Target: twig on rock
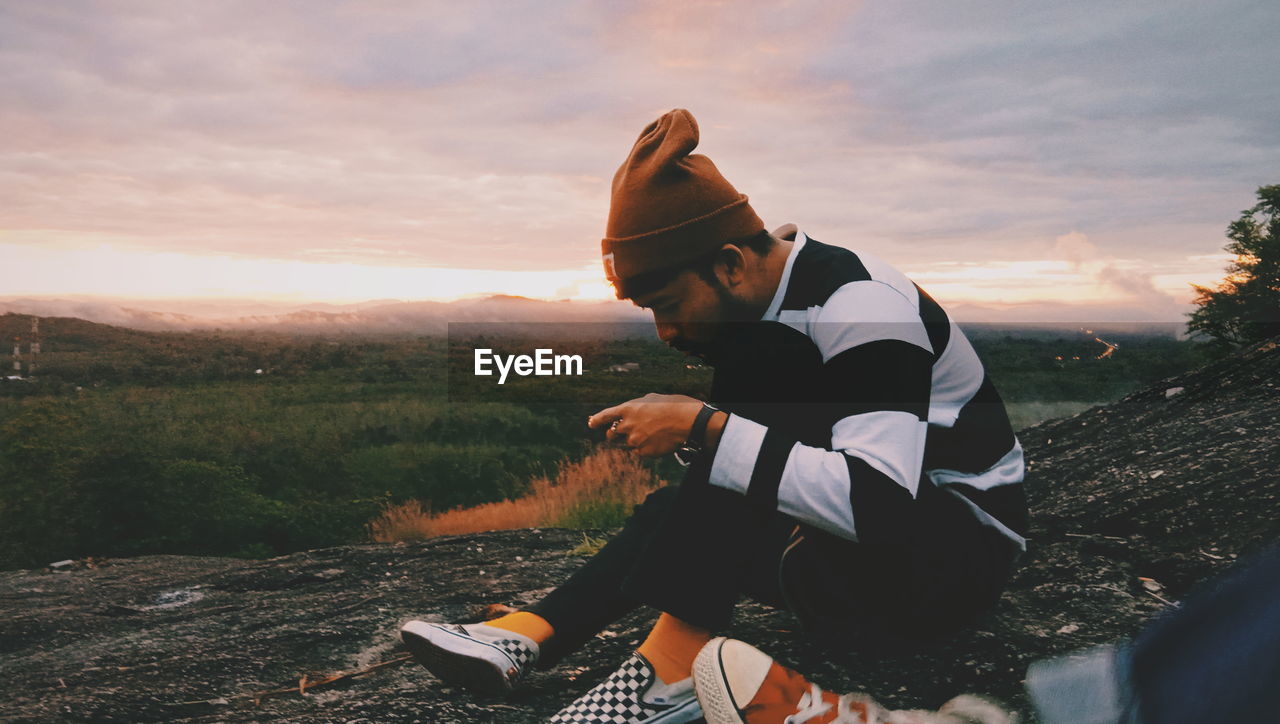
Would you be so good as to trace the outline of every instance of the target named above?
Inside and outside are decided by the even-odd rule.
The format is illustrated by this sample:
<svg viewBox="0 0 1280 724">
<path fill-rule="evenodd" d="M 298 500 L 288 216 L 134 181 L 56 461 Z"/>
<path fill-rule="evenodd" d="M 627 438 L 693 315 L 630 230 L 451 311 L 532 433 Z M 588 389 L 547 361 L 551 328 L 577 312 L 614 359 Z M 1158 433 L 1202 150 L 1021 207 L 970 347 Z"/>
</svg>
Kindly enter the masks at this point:
<svg viewBox="0 0 1280 724">
<path fill-rule="evenodd" d="M 364 668 L 336 674 L 319 680 L 309 680 L 309 675 L 303 675 L 300 679 L 297 686 L 284 689 L 278 689 L 247 693 L 231 696 L 224 699 L 252 699 L 255 707 L 260 706 L 262 699 L 277 696 L 296 693 L 303 696 L 307 690 L 366 675 L 376 670 L 391 666 L 399 665 L 412 660 L 412 655 L 405 654 L 392 659 L 374 664 Z M 188 706 L 211 703 L 215 700 L 206 699 L 180 702 L 176 702 L 173 706 Z"/>
<path fill-rule="evenodd" d="M 358 601 L 341 607 L 335 610 L 334 613 L 341 613 L 361 606 L 365 604 L 381 598 L 381 594 L 374 594 Z"/>
<path fill-rule="evenodd" d="M 1201 421 L 1196 424 L 1202 425 L 1226 418 L 1231 417 L 1249 412 L 1248 408 L 1243 410 L 1239 410 L 1232 412 L 1223 414 Z"/>
<path fill-rule="evenodd" d="M 1065 533 L 1064 535 L 1068 537 L 1083 538 L 1100 538 L 1117 542 L 1128 543 L 1127 539 L 1115 536 L 1099 534 L 1089 534 Z"/>
</svg>

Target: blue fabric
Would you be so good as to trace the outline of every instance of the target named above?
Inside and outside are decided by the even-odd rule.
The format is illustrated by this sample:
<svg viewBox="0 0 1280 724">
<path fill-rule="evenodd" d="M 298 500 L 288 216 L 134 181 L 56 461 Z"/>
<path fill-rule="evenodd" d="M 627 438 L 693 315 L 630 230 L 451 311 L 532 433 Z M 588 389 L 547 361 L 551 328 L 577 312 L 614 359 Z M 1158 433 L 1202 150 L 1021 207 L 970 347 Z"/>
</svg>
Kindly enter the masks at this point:
<svg viewBox="0 0 1280 724">
<path fill-rule="evenodd" d="M 1207 722 L 1280 722 L 1280 544 L 1230 570 L 1148 625 L 1131 644 L 1104 647 L 1033 664 L 1028 671 L 1027 690 L 1043 724 L 1203 724 Z"/>
<path fill-rule="evenodd" d="M 1204 722 L 1280 722 L 1280 546 L 1273 546 L 1264 553 L 1239 566 L 1149 625 L 1133 642 L 1130 675 L 1142 722 L 1165 724 L 1200 724 Z"/>
</svg>

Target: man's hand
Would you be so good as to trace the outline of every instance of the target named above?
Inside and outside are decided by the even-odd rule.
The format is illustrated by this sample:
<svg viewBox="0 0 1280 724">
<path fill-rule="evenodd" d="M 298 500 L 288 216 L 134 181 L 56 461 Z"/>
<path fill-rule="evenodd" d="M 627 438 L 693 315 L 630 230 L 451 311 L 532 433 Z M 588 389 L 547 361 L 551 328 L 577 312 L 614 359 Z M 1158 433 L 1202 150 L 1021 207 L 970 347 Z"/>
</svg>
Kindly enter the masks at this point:
<svg viewBox="0 0 1280 724">
<path fill-rule="evenodd" d="M 680 448 L 688 439 L 693 424 L 702 406 L 702 402 L 692 397 L 681 395 L 666 395 L 651 393 L 644 396 L 598 412 L 588 418 L 588 425 L 592 428 L 608 427 L 607 438 L 610 442 L 621 443 L 643 456 L 656 457 L 671 453 Z"/>
</svg>

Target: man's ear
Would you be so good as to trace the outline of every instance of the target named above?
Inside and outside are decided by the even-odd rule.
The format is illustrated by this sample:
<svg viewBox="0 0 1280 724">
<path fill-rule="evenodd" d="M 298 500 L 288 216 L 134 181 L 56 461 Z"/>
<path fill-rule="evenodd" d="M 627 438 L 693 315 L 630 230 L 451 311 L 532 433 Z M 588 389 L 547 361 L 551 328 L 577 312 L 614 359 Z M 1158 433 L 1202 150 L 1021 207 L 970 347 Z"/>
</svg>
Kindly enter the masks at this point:
<svg viewBox="0 0 1280 724">
<path fill-rule="evenodd" d="M 740 284 L 744 281 L 746 272 L 746 259 L 741 248 L 733 244 L 725 243 L 717 252 L 713 267 L 713 272 L 723 285 L 728 288 L 733 288 Z"/>
</svg>

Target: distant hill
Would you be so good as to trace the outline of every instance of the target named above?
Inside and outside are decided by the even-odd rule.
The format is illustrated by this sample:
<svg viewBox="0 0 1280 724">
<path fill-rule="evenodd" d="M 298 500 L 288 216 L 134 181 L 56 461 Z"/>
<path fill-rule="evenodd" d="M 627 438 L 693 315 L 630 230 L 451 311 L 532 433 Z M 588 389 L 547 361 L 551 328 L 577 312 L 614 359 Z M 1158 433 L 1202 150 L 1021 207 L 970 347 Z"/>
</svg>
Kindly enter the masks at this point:
<svg viewBox="0 0 1280 724">
<path fill-rule="evenodd" d="M 350 358 L 352 344 L 327 341 L 319 336 L 300 337 L 276 330 L 241 329 L 237 330 L 151 331 L 95 322 L 73 317 L 41 316 L 39 330 L 41 345 L 36 376 L 47 393 L 57 392 L 58 385 L 132 382 L 150 384 L 170 382 L 239 379 L 253 375 L 257 369 L 298 371 L 333 364 L 327 357 Z M 21 339 L 24 376 L 30 362 L 29 347 L 32 316 L 26 314 L 0 313 L 0 351 L 4 351 L 5 375 L 12 374 L 8 356 L 16 337 Z"/>
<path fill-rule="evenodd" d="M 60 351 L 78 351 L 89 348 L 99 351 L 121 350 L 157 339 L 156 335 L 144 331 L 72 317 L 48 317 L 40 316 L 40 337 L 46 341 L 52 337 L 57 339 L 57 345 Z M 11 352 L 13 339 L 20 337 L 23 341 L 23 353 L 27 352 L 27 343 L 31 338 L 31 316 L 26 314 L 2 313 L 0 320 L 0 351 Z M 44 351 L 49 352 L 47 343 Z"/>
<path fill-rule="evenodd" d="M 625 324 L 651 321 L 648 313 L 624 302 L 548 301 L 508 295 L 494 295 L 450 302 L 384 300 L 348 305 L 315 304 L 295 305 L 244 302 L 129 301 L 117 302 L 89 298 L 81 299 L 0 298 L 0 311 L 45 317 L 73 317 L 100 323 L 148 331 L 257 330 L 297 334 L 445 334 L 448 323 L 586 323 Z"/>
<path fill-rule="evenodd" d="M 522 325 L 531 322 L 543 323 L 650 324 L 651 314 L 624 301 L 551 301 L 508 295 L 492 295 L 449 302 L 378 300 L 349 304 L 264 302 L 251 300 L 113 300 L 91 297 L 54 298 L 0 297 L 0 311 L 49 317 L 74 317 L 100 323 L 148 331 L 257 330 L 297 334 L 444 334 L 449 322 Z M 1107 308 L 1058 304 L 988 306 L 959 304 L 948 307 L 949 314 L 972 335 L 1043 335 L 1073 333 L 1085 327 L 1113 334 L 1184 337 L 1185 323 L 1155 319 L 1141 309 Z"/>
</svg>

